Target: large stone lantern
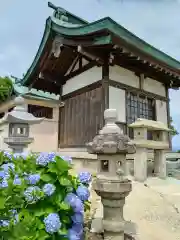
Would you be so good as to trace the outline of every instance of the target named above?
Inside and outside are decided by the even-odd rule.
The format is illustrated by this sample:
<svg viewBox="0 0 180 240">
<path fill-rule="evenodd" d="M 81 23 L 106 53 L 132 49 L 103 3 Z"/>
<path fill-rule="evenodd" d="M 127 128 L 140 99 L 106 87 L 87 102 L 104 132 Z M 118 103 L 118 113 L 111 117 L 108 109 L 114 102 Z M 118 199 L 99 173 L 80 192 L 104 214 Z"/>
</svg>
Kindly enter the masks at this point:
<svg viewBox="0 0 180 240">
<path fill-rule="evenodd" d="M 131 181 L 127 179 L 126 174 L 126 154 L 135 153 L 135 146 L 131 143 L 129 138 L 123 134 L 120 128 L 115 124 L 117 117 L 117 113 L 115 109 L 108 109 L 104 111 L 105 125 L 98 135 L 94 138 L 92 142 L 87 144 L 87 149 L 89 153 L 97 154 L 98 158 L 98 173 L 96 178 L 93 183 L 93 188 L 96 192 L 101 198 L 102 203 L 104 211 L 103 225 L 104 233 L 104 239 L 109 240 L 124 240 L 124 231 L 125 221 L 123 217 L 123 208 L 125 203 L 125 199 L 128 195 L 132 188 Z"/>
<path fill-rule="evenodd" d="M 20 97 L 16 97 L 14 101 L 16 106 L 11 112 L 7 113 L 5 117 L 4 116 L 4 121 L 8 122 L 9 126 L 8 137 L 4 138 L 4 142 L 13 150 L 13 152 L 19 153 L 24 151 L 22 150 L 27 147 L 29 144 L 33 142 L 34 138 L 29 136 L 30 130 L 30 125 L 35 124 L 41 123 L 43 120 L 43 118 L 37 118 L 32 115 L 32 114 L 27 112 L 27 108 L 23 97 L 19 96 Z"/>
</svg>

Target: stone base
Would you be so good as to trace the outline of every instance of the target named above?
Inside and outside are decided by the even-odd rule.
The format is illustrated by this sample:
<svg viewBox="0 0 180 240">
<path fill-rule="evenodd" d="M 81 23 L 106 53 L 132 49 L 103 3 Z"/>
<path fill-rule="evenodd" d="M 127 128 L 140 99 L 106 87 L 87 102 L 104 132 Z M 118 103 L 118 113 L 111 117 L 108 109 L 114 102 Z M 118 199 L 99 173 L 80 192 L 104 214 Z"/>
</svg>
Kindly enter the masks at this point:
<svg viewBox="0 0 180 240">
<path fill-rule="evenodd" d="M 103 209 L 102 205 L 99 200 L 99 202 L 96 204 L 98 205 L 94 214 L 91 225 L 91 233 L 95 234 L 99 234 L 103 233 L 103 221 L 102 223 L 103 215 Z M 136 224 L 130 221 L 126 221 L 125 224 L 125 232 L 126 238 L 127 240 L 131 239 L 135 239 L 136 233 Z"/>
<path fill-rule="evenodd" d="M 86 240 L 104 240 L 103 234 L 93 233 L 89 232 L 86 236 Z M 124 234 L 124 239 L 122 240 L 136 240 L 134 237 L 128 234 Z M 117 239 L 120 240 L 122 239 Z"/>
</svg>

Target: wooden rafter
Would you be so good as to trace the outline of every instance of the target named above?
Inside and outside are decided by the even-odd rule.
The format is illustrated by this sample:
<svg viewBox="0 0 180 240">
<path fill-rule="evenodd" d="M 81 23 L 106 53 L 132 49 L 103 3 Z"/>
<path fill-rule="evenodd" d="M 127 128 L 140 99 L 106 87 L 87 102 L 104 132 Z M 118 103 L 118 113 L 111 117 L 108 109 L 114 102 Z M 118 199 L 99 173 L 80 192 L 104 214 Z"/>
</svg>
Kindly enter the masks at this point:
<svg viewBox="0 0 180 240">
<path fill-rule="evenodd" d="M 96 60 L 94 60 L 92 61 L 87 64 L 76 70 L 64 77 L 65 82 L 66 81 L 69 80 L 69 79 L 74 77 L 84 72 L 97 65 L 97 64 Z"/>
<path fill-rule="evenodd" d="M 178 77 L 179 75 L 179 73 L 177 73 L 168 67 L 167 67 L 162 64 L 156 62 L 152 59 L 148 58 L 140 53 L 134 50 L 134 51 L 128 48 L 123 47 L 123 48 L 117 45 L 114 45 L 113 48 L 112 54 L 117 54 L 123 57 L 128 57 L 126 58 L 130 59 L 134 61 L 137 61 L 147 65 L 152 68 L 156 69 L 161 72 L 163 72 L 167 75 L 171 75 L 170 74 L 174 77 Z"/>
<path fill-rule="evenodd" d="M 81 46 L 78 46 L 77 51 L 83 56 L 84 56 L 89 59 L 94 60 L 99 64 L 101 64 L 102 66 L 104 58 L 103 57 L 98 55 L 99 54 L 92 53 L 91 54 L 89 50 L 88 52 L 88 48 L 85 48 Z"/>
<path fill-rule="evenodd" d="M 66 73 L 65 76 L 72 73 L 78 62 L 80 57 L 81 56 L 77 55 L 72 64 Z"/>
</svg>

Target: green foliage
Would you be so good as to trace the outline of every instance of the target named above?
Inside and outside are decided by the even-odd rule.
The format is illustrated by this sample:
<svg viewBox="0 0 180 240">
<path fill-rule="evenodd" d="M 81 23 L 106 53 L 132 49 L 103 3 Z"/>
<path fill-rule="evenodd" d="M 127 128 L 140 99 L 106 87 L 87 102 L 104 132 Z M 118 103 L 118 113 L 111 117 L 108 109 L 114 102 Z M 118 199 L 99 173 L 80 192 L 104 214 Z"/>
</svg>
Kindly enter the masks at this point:
<svg viewBox="0 0 180 240">
<path fill-rule="evenodd" d="M 170 129 L 172 130 L 171 133 L 172 136 L 178 135 L 179 133 L 174 126 L 173 123 L 172 116 L 170 119 Z"/>
<path fill-rule="evenodd" d="M 2 102 L 6 100 L 11 95 L 13 87 L 12 80 L 10 78 L 6 76 L 7 77 L 0 77 L 0 102 Z"/>
<path fill-rule="evenodd" d="M 79 185 L 82 186 L 78 177 L 72 175 L 69 171 L 71 168 L 71 164 L 63 159 L 59 156 L 54 155 L 54 161 L 50 162 L 45 166 L 37 164 L 38 155 L 31 154 L 25 157 L 22 155 L 7 155 L 1 152 L 0 155 L 0 167 L 1 165 L 0 173 L 4 172 L 4 167 L 8 160 L 14 167 L 14 169 L 9 168 L 8 187 L 0 187 L 0 240 L 45 240 L 68 239 L 66 235 L 72 224 L 72 217 L 74 214 L 73 208 L 69 205 L 64 200 L 68 193 L 75 193 Z M 57 233 L 49 234 L 46 230 L 44 220 L 50 213 L 57 213 L 60 217 L 61 223 L 61 227 Z M 38 182 L 34 184 L 39 187 L 40 191 L 36 189 L 33 193 L 33 198 L 37 200 L 29 201 L 25 198 L 25 193 L 28 187 L 34 185 L 28 181 L 27 176 L 32 175 L 37 173 L 40 177 Z M 52 195 L 48 196 L 43 191 L 43 187 L 48 183 L 55 185 L 55 191 Z M 83 201 L 85 212 L 89 207 L 90 203 L 87 201 Z M 7 221 L 6 220 L 10 221 L 9 225 L 2 227 L 1 220 Z M 18 186 L 14 182 L 17 177 L 17 175 L 21 182 Z M 12 214 L 12 209 L 17 211 L 16 217 Z M 5 178 L 2 178 L 0 182 L 1 186 Z M 19 219 L 16 219 L 17 215 Z"/>
</svg>

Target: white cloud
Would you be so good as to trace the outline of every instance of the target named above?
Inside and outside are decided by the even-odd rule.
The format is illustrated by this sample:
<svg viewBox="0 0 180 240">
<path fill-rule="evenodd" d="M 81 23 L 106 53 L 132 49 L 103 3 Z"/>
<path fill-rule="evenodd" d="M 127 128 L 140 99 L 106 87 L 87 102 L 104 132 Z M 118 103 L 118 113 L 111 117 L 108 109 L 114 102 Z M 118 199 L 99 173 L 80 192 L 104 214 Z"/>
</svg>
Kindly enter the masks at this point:
<svg viewBox="0 0 180 240">
<path fill-rule="evenodd" d="M 179 29 L 180 17 L 180 0 L 121 0 L 85 0 L 75 0 L 77 1 L 69 0 L 63 1 L 57 0 L 53 0 L 53 3 L 62 7 L 70 11 L 76 15 L 89 21 L 93 21 L 105 16 L 109 16 L 128 29 L 151 44 L 180 60 L 180 33 Z M 0 31 L 1 35 L 0 42 L 0 75 L 9 74 L 20 76 L 28 69 L 35 55 L 42 37 L 42 34 L 44 30 L 45 20 L 53 11 L 47 7 L 48 0 L 28 1 L 20 0 L 14 1 L 10 0 L 0 1 Z M 171 99 L 170 105 L 171 107 L 171 114 L 174 119 L 176 125 L 180 132 L 180 111 L 178 105 L 180 102 L 180 91 L 171 91 L 170 95 Z M 180 138 L 174 138 L 176 143 L 180 145 Z"/>
</svg>

